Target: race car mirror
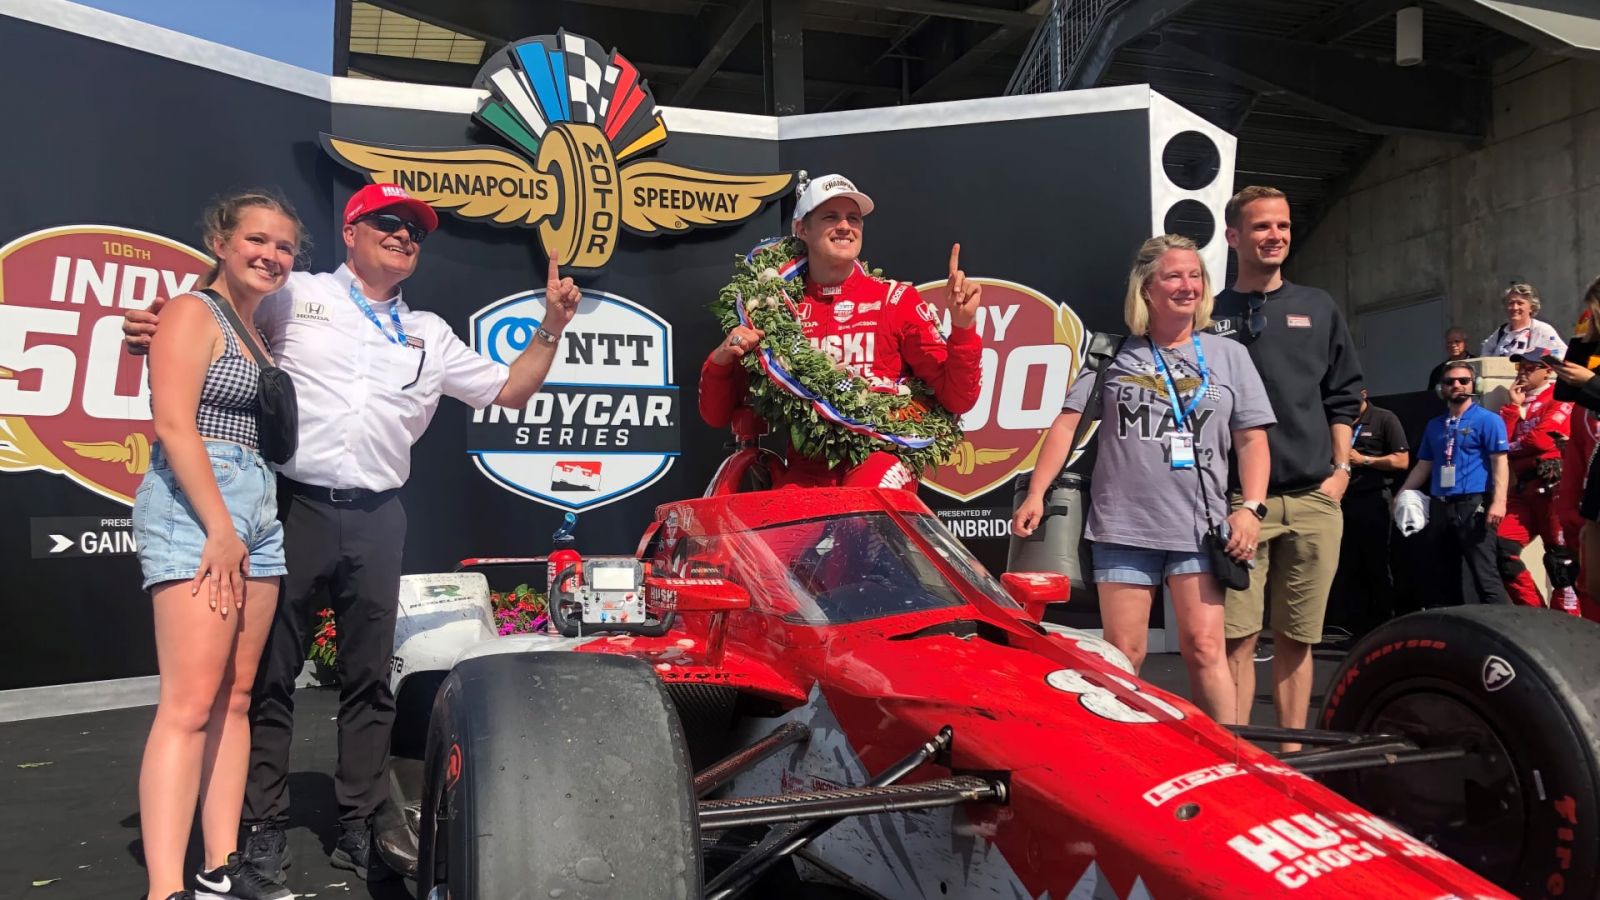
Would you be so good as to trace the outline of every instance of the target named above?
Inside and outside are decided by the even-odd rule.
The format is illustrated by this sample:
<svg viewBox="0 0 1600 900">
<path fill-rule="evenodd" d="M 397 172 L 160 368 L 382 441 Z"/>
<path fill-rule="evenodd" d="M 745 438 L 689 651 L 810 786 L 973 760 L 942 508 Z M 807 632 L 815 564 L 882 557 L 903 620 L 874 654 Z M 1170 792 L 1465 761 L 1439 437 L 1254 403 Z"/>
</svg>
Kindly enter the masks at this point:
<svg viewBox="0 0 1600 900">
<path fill-rule="evenodd" d="M 644 587 L 645 604 L 648 613 L 670 627 L 677 613 L 709 613 L 686 622 L 686 630 L 703 640 L 703 665 L 716 667 L 722 663 L 727 612 L 750 609 L 751 600 L 747 591 L 739 585 L 719 577 L 646 577 Z"/>
<path fill-rule="evenodd" d="M 647 610 L 663 618 L 674 612 L 725 612 L 750 608 L 750 596 L 742 587 L 724 579 L 713 577 L 650 577 L 645 579 L 645 603 Z"/>
<path fill-rule="evenodd" d="M 1026 572 L 1014 573 L 1008 572 L 1001 575 L 1002 583 L 1012 598 L 1022 605 L 1030 618 L 1035 621 L 1041 621 L 1048 604 L 1070 600 L 1071 582 L 1067 575 L 1053 572 Z"/>
</svg>

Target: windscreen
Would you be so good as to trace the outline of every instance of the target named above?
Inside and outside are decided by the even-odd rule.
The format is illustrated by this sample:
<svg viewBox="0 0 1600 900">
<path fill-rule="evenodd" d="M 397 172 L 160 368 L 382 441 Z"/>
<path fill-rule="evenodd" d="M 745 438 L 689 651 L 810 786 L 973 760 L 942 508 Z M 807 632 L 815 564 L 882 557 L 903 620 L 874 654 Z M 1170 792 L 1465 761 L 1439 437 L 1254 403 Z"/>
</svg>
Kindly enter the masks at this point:
<svg viewBox="0 0 1600 900">
<path fill-rule="evenodd" d="M 732 533 L 685 533 L 672 541 L 670 570 L 686 574 L 718 573 L 750 591 L 754 607 L 802 623 L 839 624 L 901 614 L 963 605 L 966 601 L 908 534 L 886 513 L 854 512 Z M 1015 606 L 1005 592 L 933 516 L 914 514 L 906 517 L 951 565 L 980 590 L 1007 606 Z"/>
</svg>

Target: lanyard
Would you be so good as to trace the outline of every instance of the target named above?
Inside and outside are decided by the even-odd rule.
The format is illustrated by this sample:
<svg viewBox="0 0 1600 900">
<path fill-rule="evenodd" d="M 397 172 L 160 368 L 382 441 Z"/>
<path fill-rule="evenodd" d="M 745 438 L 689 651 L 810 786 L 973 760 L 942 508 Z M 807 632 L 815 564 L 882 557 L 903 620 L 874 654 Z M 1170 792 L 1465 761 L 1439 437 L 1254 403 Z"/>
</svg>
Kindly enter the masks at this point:
<svg viewBox="0 0 1600 900">
<path fill-rule="evenodd" d="M 1362 433 L 1364 426 L 1362 423 L 1357 423 L 1352 430 L 1351 447 L 1354 448 Z"/>
<path fill-rule="evenodd" d="M 1462 417 L 1447 418 L 1445 423 L 1446 441 L 1444 454 L 1445 458 L 1444 462 L 1445 466 L 1453 466 L 1453 455 L 1456 439 L 1456 433 Z"/>
<path fill-rule="evenodd" d="M 1168 387 L 1168 397 L 1175 419 L 1175 428 L 1181 433 L 1186 431 L 1185 422 L 1195 410 L 1209 385 L 1209 372 L 1197 333 L 1190 335 L 1196 355 L 1196 362 L 1201 378 L 1201 382 L 1192 395 L 1189 403 L 1186 408 L 1180 408 L 1178 388 L 1174 377 L 1166 365 L 1160 351 L 1151 338 L 1150 343 L 1157 371 L 1164 379 Z"/>
<path fill-rule="evenodd" d="M 407 346 L 407 337 L 403 329 L 398 312 L 398 300 L 394 301 L 389 310 L 395 335 L 390 335 L 368 301 L 363 294 L 357 281 L 353 279 L 350 286 L 350 296 L 353 301 L 385 338 L 402 347 Z"/>
</svg>

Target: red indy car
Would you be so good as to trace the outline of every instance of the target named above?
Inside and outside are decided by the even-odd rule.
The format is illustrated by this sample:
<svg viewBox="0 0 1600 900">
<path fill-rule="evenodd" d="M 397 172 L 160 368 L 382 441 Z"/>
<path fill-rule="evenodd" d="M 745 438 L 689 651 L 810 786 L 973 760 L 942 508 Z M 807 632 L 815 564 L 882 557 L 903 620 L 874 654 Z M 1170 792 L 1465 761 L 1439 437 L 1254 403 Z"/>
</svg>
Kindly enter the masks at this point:
<svg viewBox="0 0 1600 900">
<path fill-rule="evenodd" d="M 379 824 L 379 847 L 392 864 L 418 873 L 418 898 L 991 898 L 1403 898 L 1596 897 L 1600 847 L 1596 711 L 1600 628 L 1544 610 L 1489 608 L 1423 612 L 1389 624 L 1356 647 L 1336 677 L 1318 731 L 1220 727 L 1183 699 L 1137 680 L 1120 653 L 1096 636 L 1043 622 L 1044 605 L 1068 596 L 1061 574 L 989 574 L 911 492 L 832 487 L 728 494 L 663 505 L 632 557 L 589 557 L 558 572 L 551 617 L 566 633 L 495 637 L 481 572 L 406 577 L 395 660 L 397 802 Z M 1254 744 L 1288 739 L 1310 749 L 1275 755 Z"/>
</svg>

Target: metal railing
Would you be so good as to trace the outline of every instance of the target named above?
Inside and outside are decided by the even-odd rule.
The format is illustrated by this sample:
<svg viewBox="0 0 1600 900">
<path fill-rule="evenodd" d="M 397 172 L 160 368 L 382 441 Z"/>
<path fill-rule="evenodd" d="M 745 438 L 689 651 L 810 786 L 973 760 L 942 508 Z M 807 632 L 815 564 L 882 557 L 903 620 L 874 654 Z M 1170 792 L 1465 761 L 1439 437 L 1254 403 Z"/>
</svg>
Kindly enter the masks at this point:
<svg viewBox="0 0 1600 900">
<path fill-rule="evenodd" d="M 1062 89 L 1085 51 L 1089 49 L 1108 13 L 1124 0 L 1054 0 L 1048 13 L 1038 27 L 1004 91 L 1008 95 L 1038 93 Z"/>
</svg>

